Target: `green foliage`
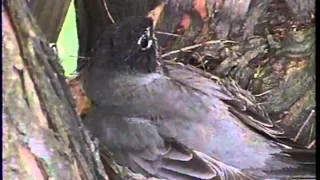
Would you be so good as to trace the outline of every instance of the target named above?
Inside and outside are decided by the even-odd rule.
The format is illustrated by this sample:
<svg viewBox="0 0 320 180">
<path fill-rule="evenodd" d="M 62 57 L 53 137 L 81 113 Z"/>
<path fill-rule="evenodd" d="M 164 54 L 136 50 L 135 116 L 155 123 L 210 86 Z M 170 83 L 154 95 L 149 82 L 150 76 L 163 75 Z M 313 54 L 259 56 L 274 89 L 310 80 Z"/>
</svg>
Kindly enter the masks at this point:
<svg viewBox="0 0 320 180">
<path fill-rule="evenodd" d="M 78 38 L 76 26 L 76 17 L 74 4 L 74 0 L 72 0 L 69 7 L 63 26 L 58 38 L 57 45 L 58 51 L 58 55 L 61 61 L 61 63 L 65 71 L 65 77 L 69 77 L 75 72 L 77 64 L 77 57 L 79 44 L 78 43 Z"/>
</svg>

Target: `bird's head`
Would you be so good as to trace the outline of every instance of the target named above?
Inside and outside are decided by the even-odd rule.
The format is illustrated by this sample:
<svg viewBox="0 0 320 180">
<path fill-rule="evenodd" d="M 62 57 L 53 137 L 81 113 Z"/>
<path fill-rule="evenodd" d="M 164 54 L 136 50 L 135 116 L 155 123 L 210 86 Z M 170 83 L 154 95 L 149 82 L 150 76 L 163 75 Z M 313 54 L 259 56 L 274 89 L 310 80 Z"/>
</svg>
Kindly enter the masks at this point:
<svg viewBox="0 0 320 180">
<path fill-rule="evenodd" d="M 157 42 L 154 35 L 154 23 L 152 18 L 144 17 L 130 17 L 117 24 L 115 24 L 107 28 L 101 35 L 99 39 L 97 39 L 96 43 L 92 51 L 93 59 L 93 63 L 101 68 L 105 68 L 107 70 L 112 70 L 119 71 L 123 70 L 132 72 L 147 73 L 155 71 L 158 65 L 157 58 Z"/>
</svg>

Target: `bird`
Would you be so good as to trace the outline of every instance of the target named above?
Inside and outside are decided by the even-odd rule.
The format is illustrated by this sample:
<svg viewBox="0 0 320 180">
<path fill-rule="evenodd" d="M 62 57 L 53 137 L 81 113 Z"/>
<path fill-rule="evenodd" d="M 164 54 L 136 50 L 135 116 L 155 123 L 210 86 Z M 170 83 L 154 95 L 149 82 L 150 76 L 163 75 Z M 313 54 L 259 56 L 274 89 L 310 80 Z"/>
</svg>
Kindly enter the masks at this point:
<svg viewBox="0 0 320 180">
<path fill-rule="evenodd" d="M 80 76 L 86 95 L 94 104 L 91 110 L 83 119 L 85 127 L 99 140 L 99 144 L 108 148 L 117 163 L 128 168 L 134 172 L 143 174 L 147 177 L 154 177 L 177 180 L 182 179 L 220 179 L 233 180 L 244 179 L 281 179 L 301 177 L 315 177 L 314 151 L 296 148 L 288 142 L 283 129 L 275 124 L 260 106 L 256 104 L 253 96 L 248 92 L 242 89 L 233 81 L 229 79 L 222 79 L 189 65 L 165 61 L 161 61 L 159 49 L 155 35 L 155 23 L 152 18 L 143 16 L 132 16 L 127 18 L 116 24 L 109 26 L 101 32 L 91 50 L 92 58 L 80 72 Z M 312 157 L 307 161 L 302 157 Z"/>
</svg>

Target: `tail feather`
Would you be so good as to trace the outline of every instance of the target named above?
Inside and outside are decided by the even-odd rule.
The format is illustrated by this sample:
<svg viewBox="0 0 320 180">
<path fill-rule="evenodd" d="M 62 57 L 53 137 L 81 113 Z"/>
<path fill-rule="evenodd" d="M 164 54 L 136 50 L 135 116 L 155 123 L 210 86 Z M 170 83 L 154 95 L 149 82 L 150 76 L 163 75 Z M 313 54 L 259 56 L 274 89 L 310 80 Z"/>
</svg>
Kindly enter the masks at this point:
<svg viewBox="0 0 320 180">
<path fill-rule="evenodd" d="M 274 155 L 277 160 L 287 164 L 293 165 L 294 166 L 290 166 L 280 169 L 275 169 L 268 171 L 267 169 L 265 172 L 270 178 L 287 179 L 315 179 L 316 169 L 315 154 L 315 150 L 303 149 L 298 149 L 292 148 L 294 149 L 284 149 L 282 153 Z"/>
<path fill-rule="evenodd" d="M 204 154 L 200 152 L 196 152 L 199 157 L 200 157 L 213 167 L 217 172 L 220 179 L 235 179 L 233 180 L 242 179 L 316 179 L 315 173 L 316 175 L 315 151 L 310 150 L 296 149 L 288 149 L 281 153 L 274 156 L 274 161 L 270 162 L 270 165 L 266 165 L 265 169 L 241 170 L 230 166 L 223 163 Z M 282 166 L 284 168 L 278 168 Z M 278 161 L 279 163 L 274 162 Z M 288 166 L 283 165 L 287 164 Z"/>
<path fill-rule="evenodd" d="M 316 157 L 315 150 L 313 149 L 286 149 L 282 151 L 284 152 L 283 153 L 288 155 L 294 160 L 300 164 L 305 164 L 314 165 L 315 167 L 316 161 Z"/>
</svg>

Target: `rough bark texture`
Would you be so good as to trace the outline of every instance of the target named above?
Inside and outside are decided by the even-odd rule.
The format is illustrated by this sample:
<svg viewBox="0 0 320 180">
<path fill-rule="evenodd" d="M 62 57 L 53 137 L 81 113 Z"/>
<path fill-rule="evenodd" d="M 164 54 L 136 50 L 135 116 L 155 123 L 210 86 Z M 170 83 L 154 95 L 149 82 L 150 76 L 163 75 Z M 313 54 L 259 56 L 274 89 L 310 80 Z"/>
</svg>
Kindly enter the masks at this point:
<svg viewBox="0 0 320 180">
<path fill-rule="evenodd" d="M 87 134 L 84 130 L 81 122 L 74 109 L 75 106 L 73 102 L 68 89 L 57 57 L 47 43 L 25 1 L 15 0 L 4 1 L 2 5 L 4 9 L 2 13 L 4 41 L 3 52 L 3 74 L 2 78 L 3 86 L 3 149 L 4 179 L 98 179 L 102 179 L 107 176 L 105 175 L 98 157 L 92 148 L 92 142 Z"/>
<path fill-rule="evenodd" d="M 315 146 L 315 72 L 314 68 L 315 58 L 315 29 L 314 25 L 315 1 L 311 0 L 302 1 L 282 0 L 268 0 L 264 1 L 248 0 L 243 1 L 225 0 L 186 0 L 182 1 L 168 0 L 157 28 L 157 35 L 162 52 L 163 60 L 179 61 L 197 66 L 222 78 L 233 78 L 245 89 L 249 90 L 255 94 L 260 103 L 264 104 L 266 110 L 274 120 L 286 128 L 289 136 L 302 146 L 310 148 Z M 106 0 L 104 5 L 103 0 L 76 0 L 78 23 L 80 38 L 80 48 L 79 53 L 83 58 L 79 58 L 78 67 L 82 66 L 85 61 L 90 60 L 90 53 L 91 45 L 99 31 L 106 26 L 112 23 L 111 19 L 118 21 L 128 16 L 139 15 L 144 16 L 160 2 L 156 0 L 150 1 L 140 1 L 128 0 L 124 1 Z"/>
</svg>

